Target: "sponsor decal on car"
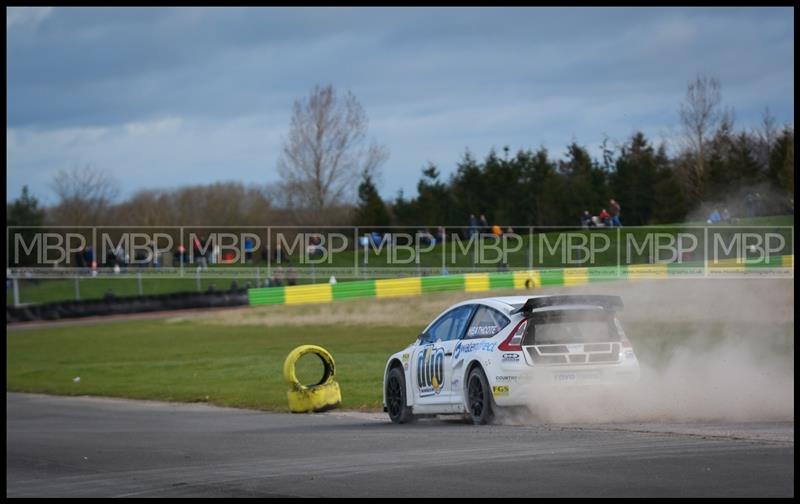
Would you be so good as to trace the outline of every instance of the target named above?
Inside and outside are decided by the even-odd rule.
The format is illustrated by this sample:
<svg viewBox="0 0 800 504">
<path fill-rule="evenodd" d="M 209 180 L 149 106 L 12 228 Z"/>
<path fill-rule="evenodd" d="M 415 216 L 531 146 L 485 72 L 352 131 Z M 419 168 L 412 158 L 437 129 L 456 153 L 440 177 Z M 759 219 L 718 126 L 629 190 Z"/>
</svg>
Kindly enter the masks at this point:
<svg viewBox="0 0 800 504">
<path fill-rule="evenodd" d="M 499 331 L 499 327 L 493 324 L 491 325 L 483 325 L 470 327 L 467 333 L 468 337 L 489 336 L 493 336 Z"/>
<path fill-rule="evenodd" d="M 495 349 L 496 343 L 492 342 L 478 342 L 464 343 L 463 341 L 459 341 L 456 345 L 454 349 L 453 356 L 456 360 L 461 354 L 465 354 L 481 350 L 484 351 L 490 352 Z"/>
<path fill-rule="evenodd" d="M 503 382 L 515 382 L 519 381 L 519 377 L 517 376 L 496 376 L 494 381 Z"/>
<path fill-rule="evenodd" d="M 520 355 L 517 353 L 504 353 L 502 356 L 502 361 L 505 362 L 519 362 L 520 360 Z"/>
<path fill-rule="evenodd" d="M 439 394 L 442 388 L 444 377 L 444 348 L 435 348 L 431 345 L 420 351 L 417 361 L 417 380 L 420 396 L 424 397 Z"/>
<path fill-rule="evenodd" d="M 510 386 L 506 385 L 497 385 L 492 388 L 494 396 L 499 397 L 501 397 L 508 396 L 510 391 Z"/>
<path fill-rule="evenodd" d="M 586 372 L 562 373 L 555 374 L 554 378 L 556 382 L 563 383 L 577 382 L 582 381 L 599 379 L 602 374 L 598 371 L 588 371 Z"/>
</svg>

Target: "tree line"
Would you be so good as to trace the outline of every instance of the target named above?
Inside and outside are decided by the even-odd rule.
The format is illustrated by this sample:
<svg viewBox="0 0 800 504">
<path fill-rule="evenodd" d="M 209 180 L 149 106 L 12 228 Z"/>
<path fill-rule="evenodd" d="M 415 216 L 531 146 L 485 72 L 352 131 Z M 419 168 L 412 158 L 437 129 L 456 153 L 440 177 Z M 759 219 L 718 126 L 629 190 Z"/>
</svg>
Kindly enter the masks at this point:
<svg viewBox="0 0 800 504">
<path fill-rule="evenodd" d="M 615 199 L 622 204 L 622 220 L 625 225 L 646 225 L 682 222 L 695 212 L 700 216 L 708 208 L 726 206 L 734 213 L 743 214 L 743 204 L 749 192 L 764 194 L 763 214 L 787 213 L 793 210 L 793 129 L 787 126 L 768 140 L 761 132 L 735 131 L 726 123 L 709 138 L 705 147 L 706 169 L 698 175 L 695 155 L 687 149 L 669 157 L 664 142 L 657 146 L 639 131 L 615 149 L 604 148 L 602 161 L 593 158 L 585 147 L 571 142 L 563 159 L 554 159 L 546 149 L 520 150 L 511 157 L 505 148 L 503 156 L 492 150 L 480 161 L 467 151 L 448 180 L 443 179 L 437 166 L 430 164 L 424 168 L 417 184 L 417 195 L 408 199 L 401 193 L 387 205 L 381 200 L 370 174 L 365 174 L 361 181 L 355 223 L 363 227 L 388 225 L 429 226 L 465 226 L 470 214 L 485 214 L 490 221 L 503 225 L 548 226 L 577 226 L 585 209 L 595 216 L 603 209 L 609 209 L 609 199 Z"/>
</svg>

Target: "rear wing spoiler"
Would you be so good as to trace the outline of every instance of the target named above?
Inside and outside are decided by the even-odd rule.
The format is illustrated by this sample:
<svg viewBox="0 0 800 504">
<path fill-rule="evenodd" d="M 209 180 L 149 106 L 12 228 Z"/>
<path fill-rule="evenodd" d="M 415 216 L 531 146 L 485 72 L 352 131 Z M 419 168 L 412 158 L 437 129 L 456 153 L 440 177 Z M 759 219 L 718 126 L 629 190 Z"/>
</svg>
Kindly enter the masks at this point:
<svg viewBox="0 0 800 504">
<path fill-rule="evenodd" d="M 622 300 L 620 296 L 604 295 L 563 295 L 559 296 L 549 296 L 530 298 L 525 302 L 523 306 L 512 311 L 511 314 L 522 313 L 528 313 L 536 309 L 545 307 L 563 305 L 585 305 L 598 306 L 610 310 L 622 310 L 623 306 Z"/>
</svg>

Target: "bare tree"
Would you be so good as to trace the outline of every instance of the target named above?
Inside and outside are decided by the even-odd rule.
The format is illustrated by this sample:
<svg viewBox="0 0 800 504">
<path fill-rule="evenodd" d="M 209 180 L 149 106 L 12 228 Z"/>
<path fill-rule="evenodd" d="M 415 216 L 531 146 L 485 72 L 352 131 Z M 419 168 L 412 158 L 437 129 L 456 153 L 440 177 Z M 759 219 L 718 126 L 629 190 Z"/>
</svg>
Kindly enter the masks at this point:
<svg viewBox="0 0 800 504">
<path fill-rule="evenodd" d="M 770 112 L 769 107 L 765 107 L 762 113 L 761 129 L 757 133 L 757 138 L 759 139 L 760 147 L 758 151 L 758 157 L 759 163 L 764 171 L 768 171 L 769 158 L 772 147 L 774 145 L 777 135 L 776 119 Z"/>
<path fill-rule="evenodd" d="M 771 146 L 775 139 L 777 130 L 776 125 L 776 118 L 771 113 L 767 105 L 762 113 L 762 129 L 761 134 L 764 141 L 770 146 Z"/>
<path fill-rule="evenodd" d="M 282 179 L 283 198 L 290 205 L 311 210 L 321 218 L 327 208 L 352 200 L 358 176 L 365 170 L 375 172 L 388 156 L 388 150 L 374 141 L 365 146 L 368 120 L 364 109 L 351 92 L 339 97 L 332 86 L 323 87 L 316 86 L 306 99 L 295 101 L 288 137 L 284 142 L 281 155 L 278 161 L 278 169 Z"/>
<path fill-rule="evenodd" d="M 53 214 L 58 222 L 65 225 L 90 225 L 97 224 L 100 217 L 110 206 L 119 193 L 119 189 L 116 180 L 104 171 L 86 165 L 81 167 L 75 166 L 68 170 L 62 169 L 54 176 L 51 187 L 59 198 L 59 202 L 54 210 Z"/>
<path fill-rule="evenodd" d="M 698 75 L 695 79 L 689 82 L 685 100 L 680 107 L 680 119 L 690 146 L 695 156 L 694 178 L 699 185 L 705 175 L 705 143 L 711 135 L 722 118 L 730 119 L 732 123 L 732 117 L 724 117 L 732 115 L 728 110 L 724 115 L 720 113 L 721 93 L 721 87 L 718 78 Z"/>
</svg>

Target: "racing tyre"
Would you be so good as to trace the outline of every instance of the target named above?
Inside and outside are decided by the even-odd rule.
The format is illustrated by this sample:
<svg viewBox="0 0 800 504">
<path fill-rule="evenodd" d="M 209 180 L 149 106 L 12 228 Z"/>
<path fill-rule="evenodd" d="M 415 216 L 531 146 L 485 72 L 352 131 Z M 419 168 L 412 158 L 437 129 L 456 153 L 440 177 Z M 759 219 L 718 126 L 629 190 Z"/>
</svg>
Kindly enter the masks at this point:
<svg viewBox="0 0 800 504">
<path fill-rule="evenodd" d="M 386 401 L 387 411 L 392 422 L 399 424 L 412 423 L 415 419 L 412 413 L 412 409 L 407 405 L 405 379 L 402 369 L 398 367 L 395 367 L 390 370 L 386 384 Z"/>
<path fill-rule="evenodd" d="M 492 394 L 486 376 L 481 368 L 477 367 L 470 372 L 467 383 L 467 403 L 469 415 L 473 424 L 480 425 L 484 425 L 490 423 L 494 418 L 494 407 Z"/>
</svg>

